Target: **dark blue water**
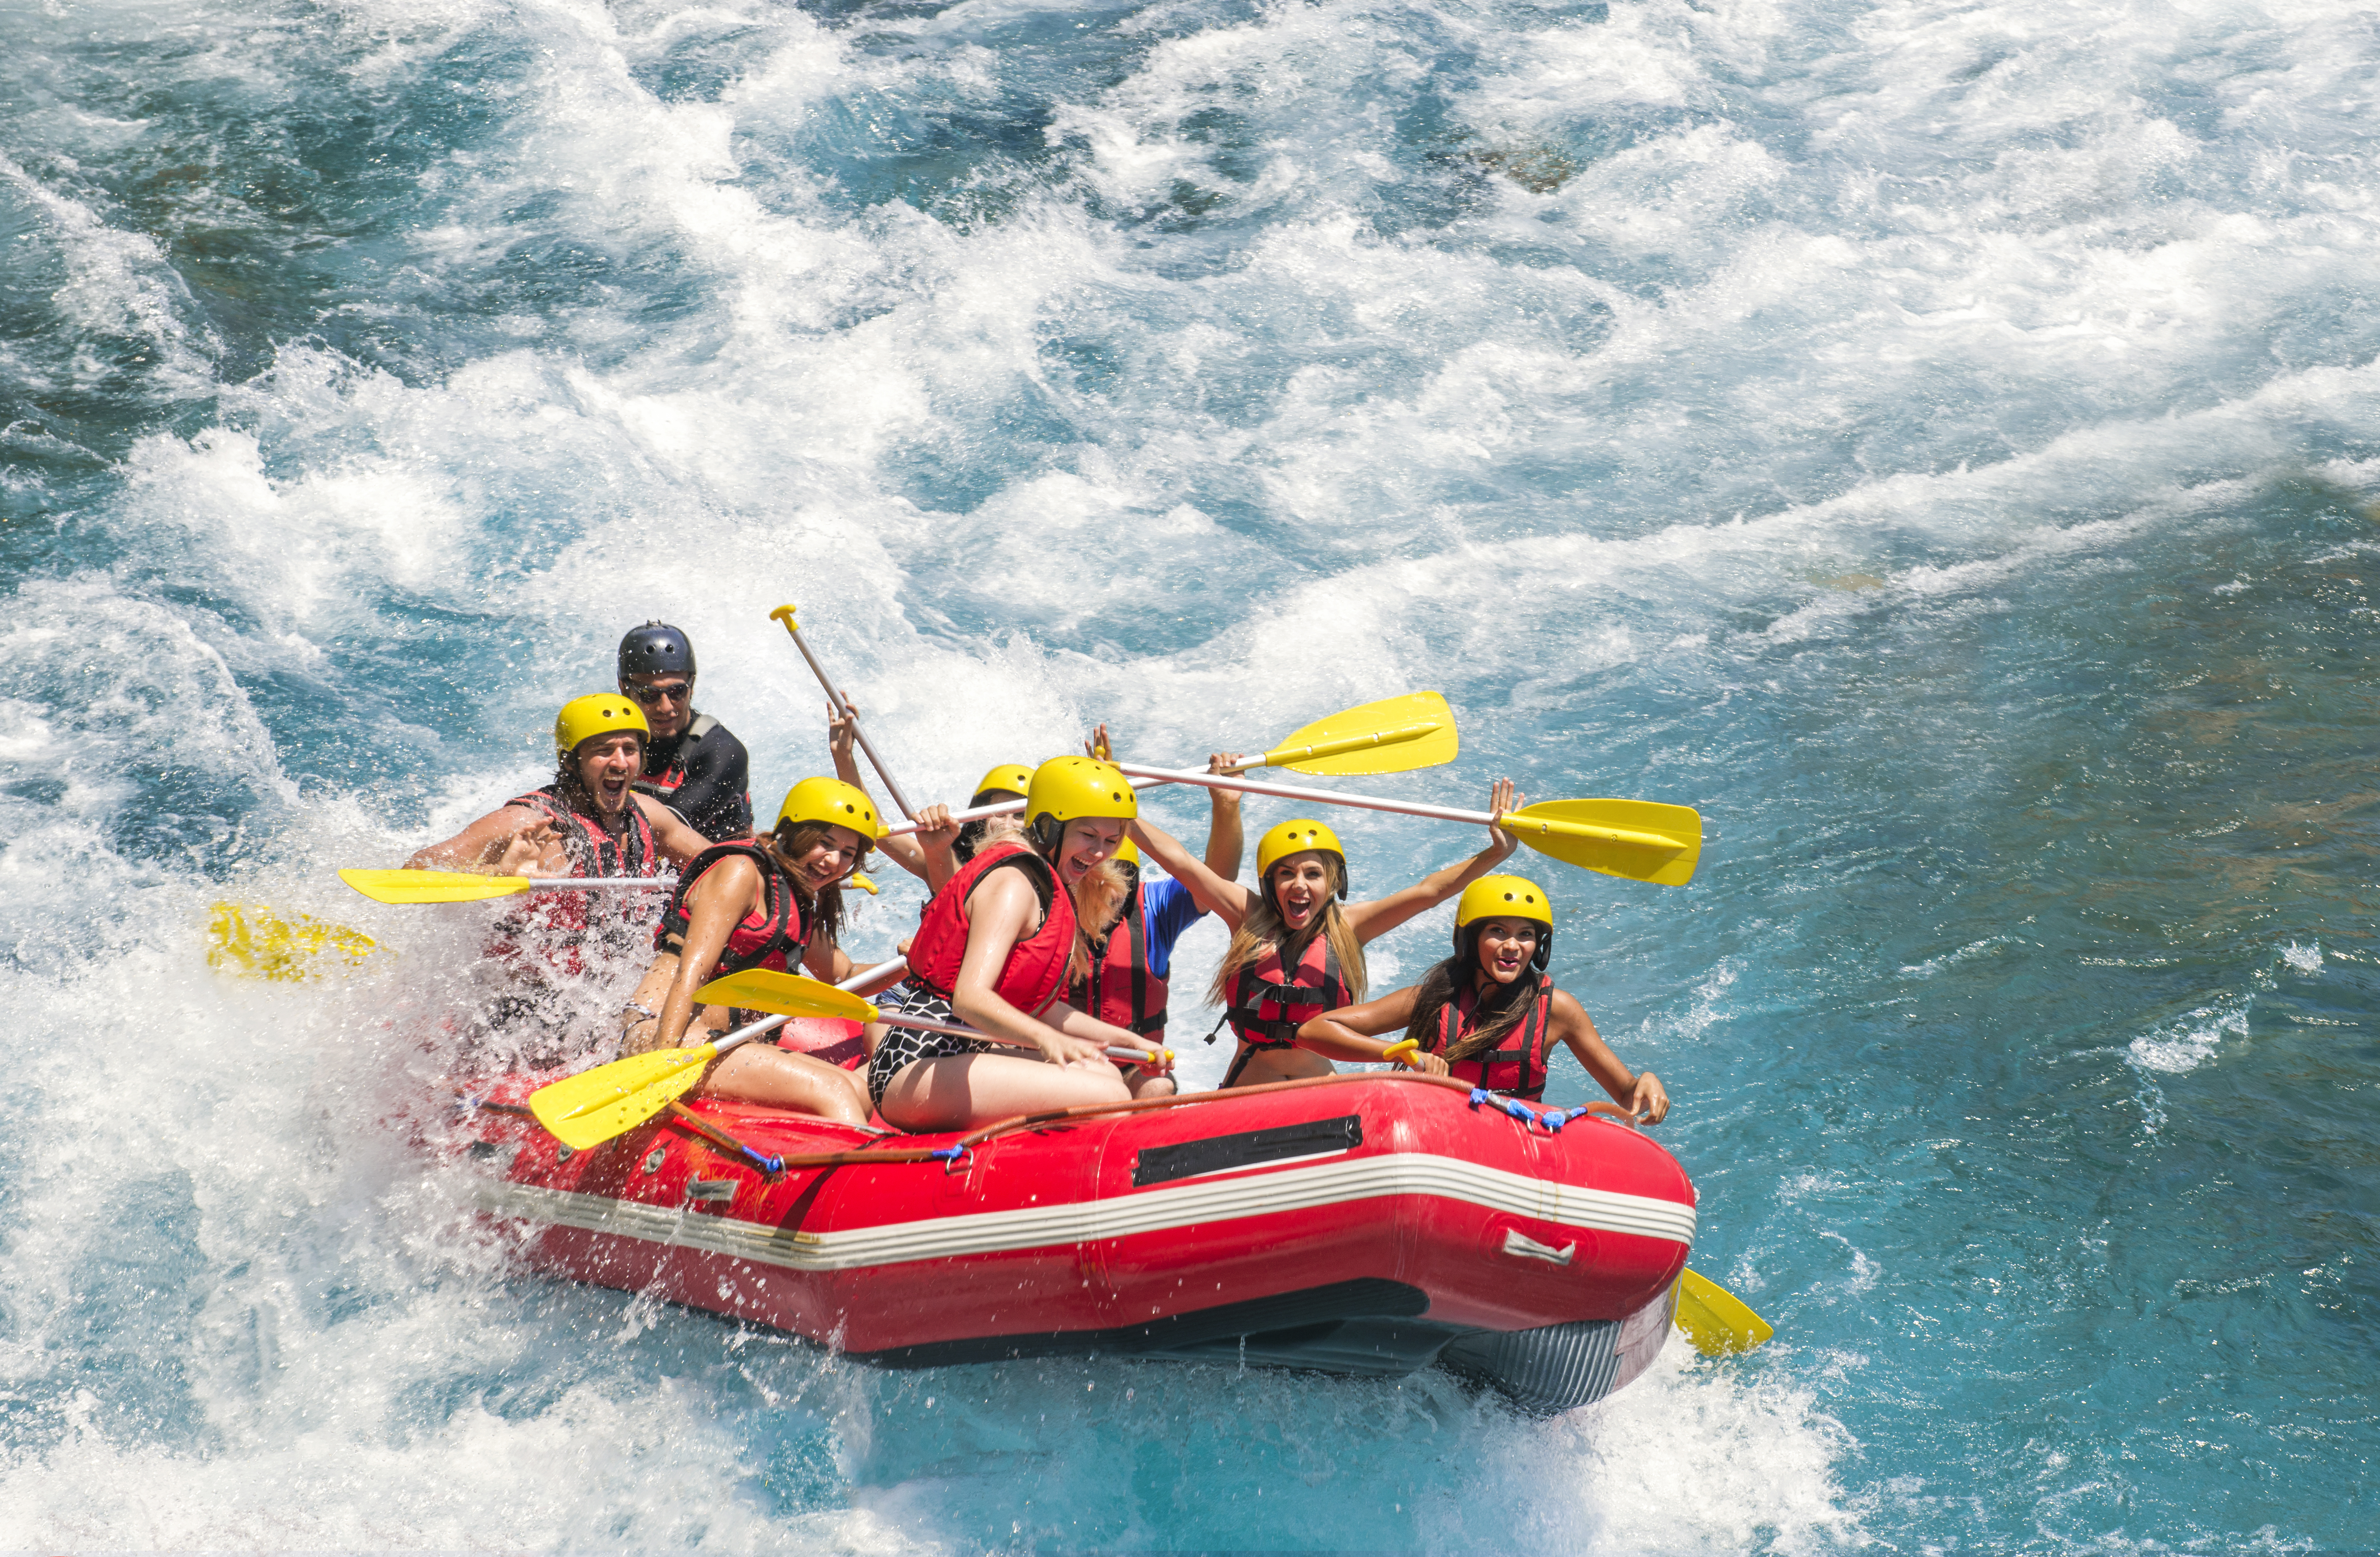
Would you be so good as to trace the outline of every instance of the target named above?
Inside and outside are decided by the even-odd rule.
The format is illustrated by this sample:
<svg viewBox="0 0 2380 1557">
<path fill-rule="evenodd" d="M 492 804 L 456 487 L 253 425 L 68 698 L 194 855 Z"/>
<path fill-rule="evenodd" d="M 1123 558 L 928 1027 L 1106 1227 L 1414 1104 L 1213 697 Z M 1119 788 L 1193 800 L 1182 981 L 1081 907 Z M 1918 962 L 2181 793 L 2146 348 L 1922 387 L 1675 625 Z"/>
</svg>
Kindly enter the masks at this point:
<svg viewBox="0 0 2380 1557">
<path fill-rule="evenodd" d="M 2351 7 L 1685 5 L 9 5 L 0 24 L 0 968 L 18 1033 L 0 1089 L 0 1544 L 34 1547 L 706 1547 L 820 1550 L 2279 1551 L 2374 1544 L 2380 1295 L 2380 953 L 2372 937 L 2380 503 L 2380 225 L 2372 114 L 2380 31 Z M 913 794 L 957 797 L 987 765 L 1063 751 L 1094 719 L 1154 760 L 1262 743 L 1345 703 L 1434 686 L 1461 714 L 1461 761 L 1360 786 L 1466 805 L 1508 772 L 1534 797 L 1626 794 L 1699 807 L 1711 839 L 1693 886 L 1656 890 L 1530 861 L 1560 910 L 1556 974 L 1678 1101 L 1664 1133 L 1705 1196 L 1696 1261 L 1777 1324 L 1762 1353 L 1714 1364 L 1679 1346 L 1604 1405 L 1532 1423 L 1433 1375 L 1390 1384 L 1101 1362 L 873 1374 L 760 1332 L 519 1274 L 409 1142 L 483 910 L 380 910 L 337 886 L 538 780 L 552 708 L 602 684 L 618 632 L 657 615 L 696 634 L 706 704 L 748 739 L 765 793 L 824 766 L 816 693 L 767 612 L 791 600 Z M 227 897 L 339 918 L 388 948 L 347 978 L 291 987 L 208 971 L 207 906 Z M 1344 812 L 1358 892 L 1382 890 L 1479 846 L 1463 829 Z M 1375 949 L 1383 988 L 1439 955 L 1442 912 Z M 884 951 L 915 897 L 897 887 L 861 918 L 856 950 Z M 1202 986 L 1220 935 L 1185 942 L 1180 987 Z"/>
</svg>

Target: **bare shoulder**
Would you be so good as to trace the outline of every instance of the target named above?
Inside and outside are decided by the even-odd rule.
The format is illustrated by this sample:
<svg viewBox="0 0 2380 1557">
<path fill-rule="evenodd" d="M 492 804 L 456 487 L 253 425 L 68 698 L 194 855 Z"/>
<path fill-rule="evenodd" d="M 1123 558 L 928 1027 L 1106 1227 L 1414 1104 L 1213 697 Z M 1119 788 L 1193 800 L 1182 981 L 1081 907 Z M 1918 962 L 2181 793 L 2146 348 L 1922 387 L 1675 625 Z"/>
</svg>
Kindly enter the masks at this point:
<svg viewBox="0 0 2380 1557">
<path fill-rule="evenodd" d="M 1591 1023 L 1583 1004 L 1567 990 L 1557 986 L 1550 993 L 1550 1013 L 1557 1021 L 1572 1024 Z"/>
</svg>

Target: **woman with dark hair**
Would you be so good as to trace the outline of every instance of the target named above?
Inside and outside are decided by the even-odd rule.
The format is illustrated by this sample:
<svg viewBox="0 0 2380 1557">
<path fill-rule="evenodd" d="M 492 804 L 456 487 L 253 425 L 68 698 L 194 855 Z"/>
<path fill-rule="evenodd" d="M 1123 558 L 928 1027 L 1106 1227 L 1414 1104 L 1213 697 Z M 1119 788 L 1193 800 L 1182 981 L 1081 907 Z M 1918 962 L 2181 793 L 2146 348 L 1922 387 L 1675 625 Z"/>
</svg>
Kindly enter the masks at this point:
<svg viewBox="0 0 2380 1557">
<path fill-rule="evenodd" d="M 654 935 L 659 952 L 629 1005 L 624 1053 L 705 1041 L 728 1027 L 735 1015 L 724 1007 L 698 1005 L 695 992 L 714 978 L 758 968 L 790 972 L 796 964 L 825 982 L 841 982 L 855 970 L 836 943 L 843 913 L 841 884 L 857 869 L 883 830 L 872 802 L 861 792 L 837 780 L 814 776 L 793 786 L 770 833 L 709 847 L 687 866 Z M 850 1124 L 865 1124 L 869 1110 L 864 1083 L 854 1074 L 819 1059 L 768 1044 L 747 1044 L 731 1051 L 713 1064 L 698 1089 L 708 1095 L 804 1112 Z"/>
<path fill-rule="evenodd" d="M 1415 883 L 1378 899 L 1347 903 L 1347 863 L 1337 834 L 1318 821 L 1300 819 L 1278 824 L 1258 840 L 1255 888 L 1222 880 L 1160 829 L 1141 819 L 1132 823 L 1133 837 L 1231 930 L 1232 937 L 1210 991 L 1241 1043 L 1222 1083 L 1225 1088 L 1331 1074 L 1330 1058 L 1378 1062 L 1386 1045 L 1366 1040 L 1302 1041 L 1299 1028 L 1308 1018 L 1364 998 L 1366 979 L 1363 945 L 1464 889 L 1513 852 L 1515 840 L 1491 827 L 1489 845 L 1470 860 L 1436 871 Z M 1491 788 L 1489 812 L 1498 818 L 1518 809 L 1519 798 L 1508 778 Z"/>
<path fill-rule="evenodd" d="M 1491 875 L 1470 885 L 1457 906 L 1453 955 L 1435 965 L 1417 984 L 1368 1003 L 1342 1007 L 1306 1020 L 1298 1032 L 1301 1044 L 1350 1046 L 1400 1030 L 1419 1046 L 1413 1068 L 1462 1080 L 1493 1093 L 1535 1101 L 1545 1092 L 1552 1043 L 1561 1041 L 1614 1100 L 1646 1123 L 1659 1124 L 1670 1108 L 1665 1090 L 1653 1072 L 1633 1074 L 1604 1042 L 1580 1004 L 1546 976 L 1554 929 L 1548 900 L 1536 883 L 1513 875 Z"/>
</svg>

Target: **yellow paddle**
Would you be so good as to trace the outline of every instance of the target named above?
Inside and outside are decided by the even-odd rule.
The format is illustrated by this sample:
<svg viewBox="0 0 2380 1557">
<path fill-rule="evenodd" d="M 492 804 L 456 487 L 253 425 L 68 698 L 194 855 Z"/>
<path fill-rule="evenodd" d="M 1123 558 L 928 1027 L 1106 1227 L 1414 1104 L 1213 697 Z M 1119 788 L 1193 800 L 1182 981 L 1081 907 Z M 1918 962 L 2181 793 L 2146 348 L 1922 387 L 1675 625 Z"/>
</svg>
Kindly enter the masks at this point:
<svg viewBox="0 0 2380 1557">
<path fill-rule="evenodd" d="M 1731 1293 L 1690 1269 L 1684 1269 L 1677 1283 L 1676 1321 L 1705 1356 L 1750 1351 L 1772 1338 L 1774 1332 L 1770 1325 Z"/>
<path fill-rule="evenodd" d="M 1034 1048 L 1029 1040 L 1005 1037 L 963 1026 L 911 1016 L 900 1012 L 882 1012 L 871 1003 L 815 979 L 759 968 L 715 980 L 697 991 L 698 1000 L 794 1016 L 880 1023 L 958 1036 L 1019 1048 Z M 1112 1058 L 1169 1067 L 1174 1055 L 1169 1049 L 1143 1050 L 1111 1044 L 1105 1051 Z"/>
<path fill-rule="evenodd" d="M 530 1111 L 549 1132 L 573 1150 L 586 1150 L 644 1124 L 697 1084 L 710 1064 L 721 1054 L 780 1027 L 794 1015 L 841 1014 L 806 1011 L 772 1016 L 705 1043 L 632 1055 L 592 1068 L 540 1089 L 529 1099 Z M 845 981 L 846 987 L 874 981 L 906 965 L 900 958 L 891 964 L 875 966 Z M 863 1011 L 873 1008 L 841 987 L 799 979 Z M 714 999 L 711 992 L 735 981 L 733 978 L 706 984 L 696 996 L 703 1004 L 753 1004 L 749 1002 Z"/>
<path fill-rule="evenodd" d="M 1499 819 L 1484 812 L 1258 782 L 1189 770 L 1171 770 L 1118 761 L 1117 767 L 1129 775 L 1349 807 L 1500 827 L 1534 849 L 1573 866 L 1657 884 L 1682 884 L 1692 879 L 1702 844 L 1701 819 L 1690 807 L 1622 799 L 1575 799 L 1541 802 Z"/>
<path fill-rule="evenodd" d="M 1321 775 L 1368 774 L 1410 771 L 1452 761 L 1459 743 L 1453 717 L 1442 696 L 1433 692 L 1412 693 L 1345 710 L 1301 728 L 1271 750 L 1245 763 L 1244 768 L 1272 766 Z M 952 821 L 958 823 L 1023 811 L 1026 802 L 1018 800 L 953 811 Z M 888 827 L 887 836 L 916 833 L 919 826 L 913 821 Z M 1149 777 L 1134 785 L 1137 790 L 1168 780 Z M 1267 793 L 1261 785 L 1227 784 L 1220 787 L 1249 787 Z"/>
<path fill-rule="evenodd" d="M 1263 756 L 1245 764 L 1245 768 L 1277 767 L 1316 775 L 1369 775 L 1419 769 L 1451 762 L 1459 753 L 1459 736 L 1451 710 L 1438 692 L 1415 692 L 1348 709 L 1300 728 Z"/>
<path fill-rule="evenodd" d="M 535 891 L 596 890 L 667 890 L 676 885 L 674 877 L 577 878 L 536 878 L 420 870 L 374 870 L 349 868 L 338 870 L 339 879 L 362 894 L 382 904 L 409 905 L 470 902 Z"/>
<path fill-rule="evenodd" d="M 298 981 L 319 975 L 328 955 L 341 955 L 350 967 L 377 950 L 377 942 L 359 931 L 302 914 L 284 915 L 263 906 L 225 901 L 213 904 L 209 930 L 208 965 L 219 971 L 248 974 L 273 980 Z"/>
</svg>

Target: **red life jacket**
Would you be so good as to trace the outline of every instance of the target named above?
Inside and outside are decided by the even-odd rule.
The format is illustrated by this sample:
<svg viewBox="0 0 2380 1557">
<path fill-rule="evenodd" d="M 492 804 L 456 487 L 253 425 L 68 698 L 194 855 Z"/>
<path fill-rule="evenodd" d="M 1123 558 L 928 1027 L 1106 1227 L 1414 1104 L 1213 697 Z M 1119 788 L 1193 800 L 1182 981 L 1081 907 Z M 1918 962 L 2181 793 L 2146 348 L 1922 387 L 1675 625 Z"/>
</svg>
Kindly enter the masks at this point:
<svg viewBox="0 0 2380 1557">
<path fill-rule="evenodd" d="M 975 886 L 993 870 L 1014 865 L 1031 881 L 1043 906 L 1041 929 L 1013 945 L 993 987 L 996 992 L 1023 1013 L 1037 1014 L 1062 989 L 1076 934 L 1076 921 L 1071 896 L 1059 887 L 1053 869 L 1038 854 L 1012 841 L 983 849 L 952 878 L 926 906 L 908 957 L 913 979 L 946 1000 L 951 997 L 966 947 L 969 928 L 965 902 Z"/>
<path fill-rule="evenodd" d="M 1269 946 L 1261 957 L 1241 967 L 1233 976 L 1223 1018 L 1242 1041 L 1258 1049 L 1293 1048 L 1298 1027 L 1323 1012 L 1350 1004 L 1350 994 L 1328 936 L 1318 930 L 1302 952 L 1293 977 L 1284 980 L 1279 945 Z"/>
<path fill-rule="evenodd" d="M 1148 966 L 1145 891 L 1136 883 L 1126 902 L 1123 915 L 1093 949 L 1098 955 L 1088 979 L 1069 985 L 1068 1003 L 1101 1020 L 1150 1038 L 1162 1033 L 1167 1022 L 1168 981 L 1154 975 Z"/>
<path fill-rule="evenodd" d="M 740 840 L 714 845 L 697 857 L 685 870 L 653 935 L 657 950 L 681 951 L 691 921 L 686 906 L 688 893 L 705 871 L 723 858 L 738 856 L 751 858 L 761 871 L 764 907 L 759 913 L 744 916 L 731 932 L 714 969 L 706 978 L 722 977 L 756 968 L 789 971 L 789 959 L 797 962 L 808 942 L 808 924 L 795 886 L 777 860 L 753 842 Z"/>
<path fill-rule="evenodd" d="M 1554 986 L 1549 978 L 1539 976 L 1536 993 L 1524 1017 L 1504 1037 L 1501 1047 L 1451 1064 L 1449 1076 L 1489 1091 L 1527 1101 L 1540 1100 L 1548 1074 L 1547 1051 L 1550 1037 L 1550 1003 Z M 1466 986 L 1440 1010 L 1429 1047 L 1431 1052 L 1444 1054 L 1477 1028 L 1478 993 Z"/>
<path fill-rule="evenodd" d="M 520 906 L 498 919 L 488 953 L 498 957 L 515 957 L 533 949 L 554 972 L 574 978 L 585 972 L 584 950 L 590 942 L 605 952 L 625 952 L 633 946 L 650 908 L 643 893 L 613 891 L 556 891 L 524 895 Z M 553 785 L 506 801 L 506 805 L 540 812 L 561 834 L 573 877 L 657 876 L 664 866 L 650 825 L 632 799 L 626 827 L 615 840 L 595 821 L 565 806 Z"/>
</svg>

